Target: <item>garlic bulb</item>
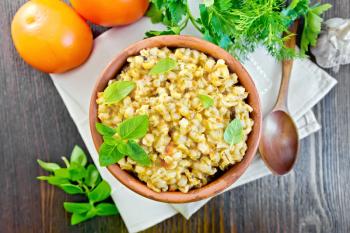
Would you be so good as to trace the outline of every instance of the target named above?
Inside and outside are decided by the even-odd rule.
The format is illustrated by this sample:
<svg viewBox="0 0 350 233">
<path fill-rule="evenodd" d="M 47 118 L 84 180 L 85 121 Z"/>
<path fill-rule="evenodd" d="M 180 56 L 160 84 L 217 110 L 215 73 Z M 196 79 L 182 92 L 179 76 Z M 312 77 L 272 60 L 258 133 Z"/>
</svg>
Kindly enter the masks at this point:
<svg viewBox="0 0 350 233">
<path fill-rule="evenodd" d="M 333 67 L 334 72 L 338 72 L 340 65 L 350 63 L 350 19 L 333 18 L 324 22 L 324 24 L 317 43 L 316 47 L 311 48 L 311 52 L 313 53 L 316 58 L 317 63 L 322 67 L 327 68 Z"/>
</svg>

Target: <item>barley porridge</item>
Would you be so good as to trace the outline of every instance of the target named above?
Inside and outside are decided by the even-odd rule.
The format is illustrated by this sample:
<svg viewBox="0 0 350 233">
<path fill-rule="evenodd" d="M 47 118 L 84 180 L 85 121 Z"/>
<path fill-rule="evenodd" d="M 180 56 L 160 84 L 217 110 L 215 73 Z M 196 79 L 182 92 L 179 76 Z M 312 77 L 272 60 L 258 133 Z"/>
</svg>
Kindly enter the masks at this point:
<svg viewBox="0 0 350 233">
<path fill-rule="evenodd" d="M 184 193 L 194 188 L 198 188 L 208 183 L 216 172 L 227 169 L 231 165 L 241 161 L 247 149 L 246 141 L 254 123 L 250 116 L 253 109 L 245 101 L 248 95 L 244 88 L 238 82 L 237 75 L 230 72 L 223 59 L 216 60 L 198 51 L 186 48 L 179 48 L 172 50 L 165 48 L 142 49 L 139 55 L 127 58 L 127 63 L 121 72 L 110 84 L 117 80 L 134 81 L 137 87 L 126 97 L 118 103 L 110 104 L 103 104 L 103 92 L 97 93 L 98 117 L 102 123 L 115 128 L 122 121 L 136 115 L 145 114 L 149 116 L 149 128 L 147 134 L 141 139 L 137 140 L 147 153 L 152 162 L 151 166 L 142 166 L 138 164 L 129 157 L 125 157 L 117 162 L 120 167 L 133 173 L 151 189 L 158 192 L 179 190 Z M 225 141 L 223 136 L 226 127 L 234 117 L 241 121 L 243 129 L 243 139 L 236 144 L 230 145 Z M 149 75 L 149 71 L 159 60 L 169 58 L 176 60 L 177 64 L 175 68 L 163 74 Z M 213 99 L 213 105 L 207 108 L 203 107 L 198 95 L 207 95 Z"/>
</svg>

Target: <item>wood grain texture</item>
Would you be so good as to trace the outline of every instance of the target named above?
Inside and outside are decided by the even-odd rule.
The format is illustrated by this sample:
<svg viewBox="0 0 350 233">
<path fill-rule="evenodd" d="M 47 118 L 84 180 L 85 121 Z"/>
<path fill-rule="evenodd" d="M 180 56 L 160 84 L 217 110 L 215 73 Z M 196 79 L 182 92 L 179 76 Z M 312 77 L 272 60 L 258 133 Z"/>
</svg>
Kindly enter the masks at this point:
<svg viewBox="0 0 350 233">
<path fill-rule="evenodd" d="M 338 74 L 330 73 L 340 82 L 329 95 L 314 108 L 317 118 L 324 127 L 321 131 L 303 140 L 301 144 L 301 154 L 295 170 L 285 177 L 270 176 L 242 186 L 213 199 L 188 221 L 180 216 L 176 216 L 144 232 L 151 233 L 170 233 L 181 232 L 185 233 L 238 232 L 308 232 L 341 233 L 350 231 L 350 181 L 349 177 L 350 163 L 350 112 L 350 65 L 342 67 Z M 63 210 L 62 203 L 67 200 L 72 201 L 77 200 L 52 187 L 35 180 L 35 177 L 43 173 L 36 163 L 36 158 L 53 161 L 59 161 L 60 156 L 68 154 L 75 144 L 84 145 L 65 107 L 48 76 L 32 69 L 22 61 L 14 50 L 10 36 L 10 22 L 17 9 L 26 0 L 0 0 L 0 127 L 0 232 L 9 233 L 20 233 L 109 232 L 127 232 L 124 224 L 120 217 L 97 218 L 75 227 L 69 226 L 69 216 Z M 350 4 L 348 0 L 332 0 L 333 8 L 326 14 L 326 18 L 335 17 L 350 17 Z M 105 29 L 94 27 L 94 32 L 97 36 Z"/>
</svg>

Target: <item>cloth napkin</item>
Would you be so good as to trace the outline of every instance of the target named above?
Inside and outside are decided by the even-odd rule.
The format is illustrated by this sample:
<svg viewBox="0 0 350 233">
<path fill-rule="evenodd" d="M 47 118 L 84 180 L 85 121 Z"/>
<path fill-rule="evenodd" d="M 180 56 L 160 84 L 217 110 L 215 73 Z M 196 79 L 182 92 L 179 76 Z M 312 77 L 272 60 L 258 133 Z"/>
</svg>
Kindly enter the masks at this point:
<svg viewBox="0 0 350 233">
<path fill-rule="evenodd" d="M 120 183 L 104 167 L 100 167 L 98 161 L 98 154 L 93 144 L 88 123 L 88 110 L 92 89 L 101 72 L 111 60 L 123 49 L 132 43 L 142 39 L 145 31 L 151 28 L 156 29 L 161 26 L 152 24 L 145 18 L 129 26 L 110 29 L 95 39 L 93 52 L 87 62 L 75 70 L 62 74 L 51 74 L 52 79 L 89 151 L 94 162 L 103 177 L 110 185 L 112 189 L 112 197 L 117 206 L 129 232 L 138 232 L 156 224 L 178 213 L 188 218 L 206 203 L 209 199 L 187 204 L 170 204 L 158 202 L 145 198 L 131 191 Z M 289 106 L 292 116 L 296 121 L 301 139 L 319 130 L 320 126 L 311 110 L 314 105 L 327 94 L 337 82 L 325 72 L 308 60 L 297 60 L 294 64 L 290 86 L 289 97 Z M 261 48 L 254 53 L 250 55 L 244 64 L 256 84 L 261 98 L 263 112 L 267 113 L 272 107 L 276 99 L 279 87 L 282 66 Z M 269 170 L 265 166 L 258 155 L 244 174 L 230 189 L 270 174 Z M 185 29 L 185 34 L 197 35 L 192 27 Z"/>
</svg>

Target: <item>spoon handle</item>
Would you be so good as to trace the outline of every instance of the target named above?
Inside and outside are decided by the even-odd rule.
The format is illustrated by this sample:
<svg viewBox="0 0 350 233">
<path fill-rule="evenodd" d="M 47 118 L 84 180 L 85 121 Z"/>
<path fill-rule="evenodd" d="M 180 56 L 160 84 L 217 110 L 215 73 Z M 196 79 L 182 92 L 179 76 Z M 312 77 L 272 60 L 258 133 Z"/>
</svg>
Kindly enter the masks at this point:
<svg viewBox="0 0 350 233">
<path fill-rule="evenodd" d="M 288 90 L 289 82 L 293 65 L 293 60 L 291 59 L 286 60 L 288 59 L 282 61 L 282 75 L 280 88 L 277 100 L 277 102 L 274 109 L 277 110 L 282 110 L 288 112 L 287 100 L 288 98 Z M 290 48 L 294 49 L 296 44 L 296 35 L 299 22 L 298 21 L 298 20 L 294 22 L 290 28 L 290 33 L 293 33 L 285 43 L 286 48 Z"/>
</svg>

